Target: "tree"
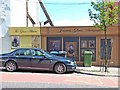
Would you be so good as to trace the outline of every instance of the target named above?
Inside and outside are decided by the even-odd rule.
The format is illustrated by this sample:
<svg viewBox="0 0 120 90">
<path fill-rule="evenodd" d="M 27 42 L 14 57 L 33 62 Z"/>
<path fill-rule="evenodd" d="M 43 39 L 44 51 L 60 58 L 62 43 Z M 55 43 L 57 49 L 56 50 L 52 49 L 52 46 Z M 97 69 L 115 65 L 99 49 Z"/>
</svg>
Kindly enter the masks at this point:
<svg viewBox="0 0 120 90">
<path fill-rule="evenodd" d="M 110 1 L 112 0 L 107 1 L 99 0 L 100 1 L 92 2 L 91 3 L 91 7 L 94 9 L 90 10 L 92 9 L 88 9 L 89 14 L 90 18 L 90 20 L 94 21 L 94 26 L 95 26 L 101 30 L 105 31 L 104 32 L 105 44 L 105 54 L 104 52 L 105 56 L 105 72 L 107 72 L 107 66 L 108 68 L 107 63 L 108 63 L 107 60 L 108 62 L 107 57 L 107 36 L 106 31 L 107 33 L 107 27 L 115 24 L 118 23 L 119 18 L 118 15 L 120 12 L 120 8 L 114 4 L 116 3 L 112 1 L 114 0 Z"/>
</svg>

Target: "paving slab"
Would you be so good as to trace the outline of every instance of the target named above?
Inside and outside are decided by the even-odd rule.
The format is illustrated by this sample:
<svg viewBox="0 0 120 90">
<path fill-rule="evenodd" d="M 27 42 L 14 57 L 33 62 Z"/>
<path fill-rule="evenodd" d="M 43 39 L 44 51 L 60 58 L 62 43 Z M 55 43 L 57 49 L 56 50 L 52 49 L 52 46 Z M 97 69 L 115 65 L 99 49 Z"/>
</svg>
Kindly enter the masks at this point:
<svg viewBox="0 0 120 90">
<path fill-rule="evenodd" d="M 80 73 L 93 75 L 104 76 L 109 76 L 120 77 L 119 73 L 120 69 L 120 68 L 116 67 L 108 67 L 108 71 L 106 72 L 104 72 L 104 67 L 94 66 L 90 66 L 92 67 L 78 67 L 76 68 L 76 72 L 80 72 Z"/>
</svg>

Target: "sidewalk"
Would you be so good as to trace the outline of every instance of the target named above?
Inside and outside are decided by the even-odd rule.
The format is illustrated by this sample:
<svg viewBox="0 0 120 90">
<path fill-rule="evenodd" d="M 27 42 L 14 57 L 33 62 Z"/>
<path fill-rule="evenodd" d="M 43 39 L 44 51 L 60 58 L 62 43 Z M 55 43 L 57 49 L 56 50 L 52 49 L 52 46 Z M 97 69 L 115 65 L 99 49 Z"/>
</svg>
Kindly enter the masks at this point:
<svg viewBox="0 0 120 90">
<path fill-rule="evenodd" d="M 104 72 L 104 68 L 102 66 L 101 68 L 97 66 L 93 66 L 89 67 L 77 67 L 76 70 L 77 73 L 87 74 L 91 75 L 102 76 L 107 76 L 120 77 L 119 73 L 120 69 L 120 68 L 116 67 L 108 67 L 108 72 Z"/>
</svg>

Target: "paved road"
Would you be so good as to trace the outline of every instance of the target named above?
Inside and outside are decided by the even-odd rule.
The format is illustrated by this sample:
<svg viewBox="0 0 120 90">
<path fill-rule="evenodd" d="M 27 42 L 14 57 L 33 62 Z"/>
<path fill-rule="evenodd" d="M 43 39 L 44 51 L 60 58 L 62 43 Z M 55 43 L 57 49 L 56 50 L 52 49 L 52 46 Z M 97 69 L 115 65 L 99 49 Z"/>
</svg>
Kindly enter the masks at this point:
<svg viewBox="0 0 120 90">
<path fill-rule="evenodd" d="M 34 72 L 28 71 L 9 72 L 8 72 L 2 71 L 4 72 L 0 72 L 0 75 L 2 78 L 1 77 L 2 88 L 118 88 L 118 77 L 113 77 L 101 76 L 85 75 L 87 74 L 75 73 L 60 74 L 56 74 L 51 72 L 47 72 L 35 71 Z"/>
</svg>

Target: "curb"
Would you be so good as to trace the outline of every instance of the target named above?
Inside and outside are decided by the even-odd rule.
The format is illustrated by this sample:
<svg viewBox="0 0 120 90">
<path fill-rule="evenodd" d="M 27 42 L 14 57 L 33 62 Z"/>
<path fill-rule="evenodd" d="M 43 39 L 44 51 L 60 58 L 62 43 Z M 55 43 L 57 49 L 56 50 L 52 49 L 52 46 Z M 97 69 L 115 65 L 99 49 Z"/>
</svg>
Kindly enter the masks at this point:
<svg viewBox="0 0 120 90">
<path fill-rule="evenodd" d="M 120 76 L 117 72 L 117 74 L 111 74 L 106 72 L 105 74 L 105 72 L 101 72 L 98 70 L 86 70 L 80 69 L 76 69 L 76 71 L 74 72 L 78 73 L 90 75 L 99 76 L 103 76 L 116 77 L 120 77 Z"/>
<path fill-rule="evenodd" d="M 108 74 L 110 75 L 106 74 L 100 74 L 87 72 L 78 71 L 80 72 L 76 71 L 76 73 L 79 73 L 89 75 L 99 76 L 103 76 L 116 77 L 120 77 L 120 75 L 112 75 Z"/>
</svg>

